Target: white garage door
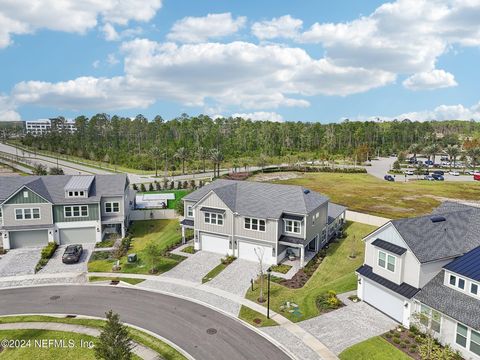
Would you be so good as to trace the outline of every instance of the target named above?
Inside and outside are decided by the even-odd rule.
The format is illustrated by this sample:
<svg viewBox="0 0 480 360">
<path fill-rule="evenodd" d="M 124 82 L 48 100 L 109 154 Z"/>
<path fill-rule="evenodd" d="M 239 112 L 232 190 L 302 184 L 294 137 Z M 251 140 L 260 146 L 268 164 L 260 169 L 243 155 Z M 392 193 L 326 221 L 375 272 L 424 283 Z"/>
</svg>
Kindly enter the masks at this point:
<svg viewBox="0 0 480 360">
<path fill-rule="evenodd" d="M 263 263 L 268 264 L 273 264 L 277 262 L 274 256 L 272 256 L 272 247 L 256 244 L 249 243 L 244 241 L 238 241 L 238 258 L 253 261 L 258 262 L 258 258 L 256 254 L 255 249 L 263 249 Z"/>
<path fill-rule="evenodd" d="M 201 236 L 201 249 L 204 251 L 212 252 L 227 255 L 225 254 L 230 253 L 229 248 L 229 239 L 223 237 L 203 234 Z"/>
<path fill-rule="evenodd" d="M 368 303 L 381 311 L 401 323 L 403 322 L 403 318 L 404 304 L 403 300 L 388 292 L 379 287 L 382 285 L 376 285 L 363 279 L 364 286 L 363 293 L 364 301 Z"/>
<path fill-rule="evenodd" d="M 60 244 L 64 245 L 65 244 L 73 244 L 96 243 L 96 231 L 94 226 L 89 228 L 78 228 L 60 229 Z"/>
</svg>

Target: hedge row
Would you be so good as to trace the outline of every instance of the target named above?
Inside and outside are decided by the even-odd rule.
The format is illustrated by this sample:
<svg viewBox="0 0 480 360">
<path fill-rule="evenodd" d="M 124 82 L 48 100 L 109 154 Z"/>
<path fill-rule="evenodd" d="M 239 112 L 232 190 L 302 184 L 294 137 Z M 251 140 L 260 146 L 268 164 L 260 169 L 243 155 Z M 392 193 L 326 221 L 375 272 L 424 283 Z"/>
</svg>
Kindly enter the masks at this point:
<svg viewBox="0 0 480 360">
<path fill-rule="evenodd" d="M 41 257 L 37 264 L 36 263 L 35 271 L 36 273 L 42 269 L 48 262 L 55 252 L 58 246 L 55 242 L 50 242 L 42 249 L 41 253 Z"/>
</svg>

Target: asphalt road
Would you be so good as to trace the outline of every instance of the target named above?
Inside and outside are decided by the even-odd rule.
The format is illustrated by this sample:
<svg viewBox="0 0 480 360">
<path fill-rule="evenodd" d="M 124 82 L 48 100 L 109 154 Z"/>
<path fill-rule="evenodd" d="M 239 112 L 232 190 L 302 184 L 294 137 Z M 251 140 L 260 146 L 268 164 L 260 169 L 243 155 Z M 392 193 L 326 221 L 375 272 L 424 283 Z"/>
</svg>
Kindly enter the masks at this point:
<svg viewBox="0 0 480 360">
<path fill-rule="evenodd" d="M 211 309 L 192 302 L 161 294 L 141 290 L 108 286 L 48 286 L 0 290 L 0 315 L 33 313 L 72 314 L 104 317 L 105 312 L 111 309 L 120 314 L 122 321 L 144 328 L 160 335 L 176 344 L 198 360 L 226 359 L 233 360 L 277 360 L 290 359 L 283 351 L 255 332 L 233 319 Z M 206 332 L 211 328 L 217 332 L 211 335 Z"/>
</svg>

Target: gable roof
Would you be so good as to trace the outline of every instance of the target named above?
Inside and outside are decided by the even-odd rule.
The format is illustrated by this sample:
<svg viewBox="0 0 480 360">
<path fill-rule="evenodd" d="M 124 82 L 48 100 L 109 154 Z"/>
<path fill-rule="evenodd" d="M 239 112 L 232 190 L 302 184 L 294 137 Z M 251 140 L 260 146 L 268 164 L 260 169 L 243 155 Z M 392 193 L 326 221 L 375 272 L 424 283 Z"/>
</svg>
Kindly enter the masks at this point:
<svg viewBox="0 0 480 360">
<path fill-rule="evenodd" d="M 460 256 L 473 249 L 480 246 L 480 209 L 471 207 L 468 210 L 454 211 L 412 218 L 393 220 L 391 222 L 409 247 L 421 263 L 456 257 Z M 439 217 L 440 214 L 446 221 L 432 221 L 432 217 Z"/>
<path fill-rule="evenodd" d="M 304 214 L 308 214 L 319 206 L 328 201 L 328 198 L 318 193 L 311 191 L 306 192 L 307 189 L 300 186 L 265 183 L 246 181 L 239 181 L 219 179 L 185 196 L 183 200 L 198 202 L 212 191 L 233 211 L 243 215 L 262 218 L 273 218 L 277 219 L 281 217 L 283 213 Z"/>
<path fill-rule="evenodd" d="M 75 203 L 88 203 L 100 201 L 100 197 L 113 196 L 120 196 L 124 194 L 125 188 L 128 183 L 126 174 L 111 174 L 107 175 L 94 175 L 95 179 L 91 186 L 90 193 L 88 198 L 65 198 L 65 186 L 70 181 L 73 176 L 69 175 L 30 176 L 20 177 L 0 177 L 0 203 L 4 202 L 8 198 L 25 186 L 44 198 L 54 204 Z"/>
<path fill-rule="evenodd" d="M 480 281 L 480 246 L 479 246 L 453 261 L 445 266 L 443 267 L 446 269 L 474 280 Z"/>
</svg>

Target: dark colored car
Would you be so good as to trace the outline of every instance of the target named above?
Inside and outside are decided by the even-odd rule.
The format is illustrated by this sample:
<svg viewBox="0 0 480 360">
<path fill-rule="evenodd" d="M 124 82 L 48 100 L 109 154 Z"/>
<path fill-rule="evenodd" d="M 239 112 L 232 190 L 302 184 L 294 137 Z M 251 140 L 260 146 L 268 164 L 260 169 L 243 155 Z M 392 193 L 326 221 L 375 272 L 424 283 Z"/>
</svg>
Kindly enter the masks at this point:
<svg viewBox="0 0 480 360">
<path fill-rule="evenodd" d="M 82 245 L 68 245 L 62 257 L 62 262 L 65 264 L 74 264 L 78 262 L 83 252 L 83 248 Z"/>
<path fill-rule="evenodd" d="M 437 181 L 444 181 L 444 179 L 443 175 L 435 173 L 433 175 L 432 173 L 432 178 Z"/>
<path fill-rule="evenodd" d="M 384 181 L 385 180 L 393 182 L 395 181 L 394 177 L 391 175 L 385 175 L 384 177 Z"/>
<path fill-rule="evenodd" d="M 439 170 L 435 170 L 433 173 L 438 175 L 442 175 L 443 176 L 444 175 L 444 171 Z"/>
</svg>

